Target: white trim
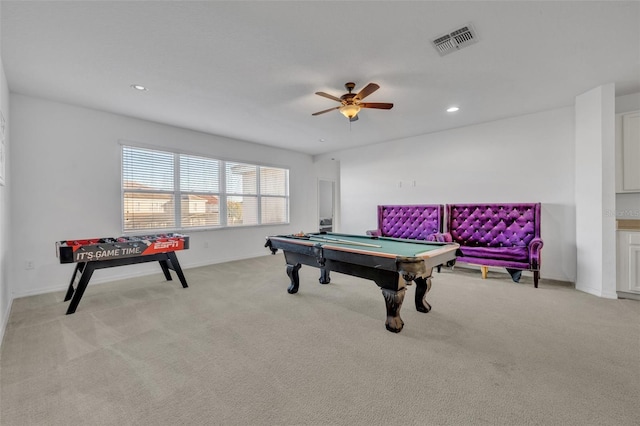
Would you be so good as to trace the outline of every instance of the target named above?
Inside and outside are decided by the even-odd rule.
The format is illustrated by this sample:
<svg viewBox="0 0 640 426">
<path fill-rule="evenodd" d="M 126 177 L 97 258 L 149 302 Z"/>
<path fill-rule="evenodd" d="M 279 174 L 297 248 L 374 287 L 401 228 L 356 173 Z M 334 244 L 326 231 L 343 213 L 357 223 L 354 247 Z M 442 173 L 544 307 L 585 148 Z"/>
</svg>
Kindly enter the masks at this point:
<svg viewBox="0 0 640 426">
<path fill-rule="evenodd" d="M 576 290 L 595 296 L 603 298 L 612 299 L 618 299 L 618 296 L 616 292 L 612 293 L 608 292 L 604 292 L 599 289 L 597 289 L 589 287 L 582 287 L 578 288 L 576 285 Z"/>
<path fill-rule="evenodd" d="M 9 294 L 9 302 L 1 323 L 0 326 L 0 347 L 1 349 L 6 329 L 12 308 L 12 305 L 14 298 L 12 294 Z"/>
<path fill-rule="evenodd" d="M 144 270 L 131 273 L 125 273 L 113 275 L 106 277 L 98 277 L 94 274 L 88 286 L 107 284 L 112 282 L 154 275 L 159 275 L 163 281 L 165 281 L 161 268 L 154 272 L 148 270 Z M 196 262 L 185 264 L 181 262 L 181 266 L 186 278 L 188 284 L 189 282 L 189 269 L 191 269 L 223 263 L 262 257 L 271 256 L 271 254 L 266 254 L 262 251 L 241 256 L 234 256 L 216 259 L 215 262 L 206 261 L 202 262 Z M 68 284 L 54 286 L 42 287 L 35 290 L 12 294 L 9 308 L 3 322 L 3 327 L 0 331 L 4 334 L 4 327 L 7 323 L 11 309 L 11 304 L 14 299 L 57 292 L 65 292 L 68 288 Z M 179 281 L 175 280 L 175 275 L 173 275 L 174 281 L 166 281 L 169 283 L 175 282 L 179 284 Z M 69 277 L 71 277 L 73 270 L 69 269 Z M 66 311 L 66 304 L 63 310 Z M 123 268 L 118 268 L 118 270 L 123 270 Z"/>
</svg>

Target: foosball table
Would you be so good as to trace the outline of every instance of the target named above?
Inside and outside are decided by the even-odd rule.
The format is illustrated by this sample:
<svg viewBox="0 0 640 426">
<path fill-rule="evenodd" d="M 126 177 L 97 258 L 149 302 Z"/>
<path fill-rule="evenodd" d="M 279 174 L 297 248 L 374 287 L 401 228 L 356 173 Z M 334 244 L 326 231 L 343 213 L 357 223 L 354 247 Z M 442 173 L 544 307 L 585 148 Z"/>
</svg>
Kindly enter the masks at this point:
<svg viewBox="0 0 640 426">
<path fill-rule="evenodd" d="M 77 263 L 66 294 L 64 301 L 72 300 L 65 314 L 73 314 L 76 310 L 94 271 L 100 269 L 149 262 L 158 261 L 167 280 L 172 280 L 170 269 L 175 272 L 184 288 L 188 287 L 185 277 L 179 263 L 175 252 L 189 248 L 189 237 L 181 234 L 171 233 L 164 234 L 137 236 L 126 236 L 114 238 L 101 238 L 77 240 L 66 240 L 56 242 L 57 255 L 61 264 L 72 263 Z"/>
</svg>

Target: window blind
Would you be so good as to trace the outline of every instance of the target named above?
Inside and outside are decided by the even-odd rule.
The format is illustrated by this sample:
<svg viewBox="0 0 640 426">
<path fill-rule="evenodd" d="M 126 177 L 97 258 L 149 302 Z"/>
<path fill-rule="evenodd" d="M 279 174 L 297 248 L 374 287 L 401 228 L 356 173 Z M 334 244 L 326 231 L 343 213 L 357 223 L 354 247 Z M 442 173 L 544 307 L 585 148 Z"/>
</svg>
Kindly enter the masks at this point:
<svg viewBox="0 0 640 426">
<path fill-rule="evenodd" d="M 260 208 L 261 214 L 261 223 L 284 223 L 288 222 L 288 202 L 289 198 L 288 177 L 288 170 L 268 167 L 260 167 L 260 184 L 261 204 Z"/>
<path fill-rule="evenodd" d="M 174 166 L 174 156 L 170 153 L 130 147 L 123 147 L 122 155 L 123 219 L 123 227 L 125 231 L 141 229 L 158 229 L 169 228 L 175 225 Z"/>
<path fill-rule="evenodd" d="M 212 158 L 122 145 L 123 228 L 126 232 L 140 229 L 171 230 L 186 228 L 202 228 L 285 223 L 289 222 L 289 171 L 285 169 L 216 159 Z"/>
</svg>

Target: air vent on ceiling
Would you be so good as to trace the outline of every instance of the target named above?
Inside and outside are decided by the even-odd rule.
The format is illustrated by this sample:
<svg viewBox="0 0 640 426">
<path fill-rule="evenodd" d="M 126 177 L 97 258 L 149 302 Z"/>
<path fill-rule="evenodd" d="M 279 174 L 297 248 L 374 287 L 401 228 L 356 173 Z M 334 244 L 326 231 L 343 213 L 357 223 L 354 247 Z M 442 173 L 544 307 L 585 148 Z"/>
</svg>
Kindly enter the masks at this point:
<svg viewBox="0 0 640 426">
<path fill-rule="evenodd" d="M 478 39 L 475 30 L 471 24 L 464 25 L 465 26 L 438 37 L 432 41 L 434 46 L 441 56 L 451 53 L 472 44 L 476 43 Z"/>
</svg>

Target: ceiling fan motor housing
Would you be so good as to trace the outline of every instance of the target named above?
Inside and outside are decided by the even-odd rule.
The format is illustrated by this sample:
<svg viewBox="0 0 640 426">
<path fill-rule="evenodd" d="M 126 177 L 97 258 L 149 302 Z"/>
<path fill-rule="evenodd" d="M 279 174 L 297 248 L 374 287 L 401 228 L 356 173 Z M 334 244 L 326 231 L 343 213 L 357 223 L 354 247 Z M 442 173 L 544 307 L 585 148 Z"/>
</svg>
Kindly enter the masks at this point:
<svg viewBox="0 0 640 426">
<path fill-rule="evenodd" d="M 348 104 L 353 103 L 353 101 L 356 95 L 351 93 L 349 93 L 341 96 L 340 98 L 343 102 L 343 104 Z"/>
</svg>

